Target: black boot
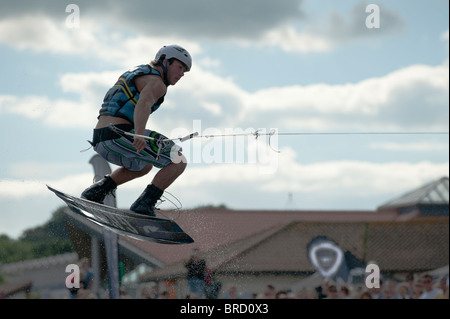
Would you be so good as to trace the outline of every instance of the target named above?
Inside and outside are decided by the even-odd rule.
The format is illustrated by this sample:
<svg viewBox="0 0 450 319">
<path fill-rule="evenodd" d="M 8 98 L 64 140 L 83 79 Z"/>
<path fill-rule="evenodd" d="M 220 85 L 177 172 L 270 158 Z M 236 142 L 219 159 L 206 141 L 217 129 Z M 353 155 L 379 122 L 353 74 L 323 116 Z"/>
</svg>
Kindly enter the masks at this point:
<svg viewBox="0 0 450 319">
<path fill-rule="evenodd" d="M 112 178 L 107 174 L 104 178 L 90 186 L 90 187 L 83 191 L 80 197 L 94 202 L 102 204 L 106 196 L 112 193 L 115 196 L 114 192 L 117 187 L 117 185 Z"/>
<path fill-rule="evenodd" d="M 164 191 L 151 184 L 152 185 L 148 185 L 144 191 L 136 201 L 131 205 L 130 210 L 136 213 L 141 214 L 148 215 L 146 216 L 156 217 L 155 211 L 155 205 L 162 195 Z"/>
</svg>

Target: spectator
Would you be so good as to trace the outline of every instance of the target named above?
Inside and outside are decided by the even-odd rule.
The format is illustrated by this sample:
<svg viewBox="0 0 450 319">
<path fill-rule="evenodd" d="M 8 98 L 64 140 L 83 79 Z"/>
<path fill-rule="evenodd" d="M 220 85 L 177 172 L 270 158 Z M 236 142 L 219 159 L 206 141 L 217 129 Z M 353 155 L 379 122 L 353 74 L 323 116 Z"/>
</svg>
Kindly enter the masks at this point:
<svg viewBox="0 0 450 319">
<path fill-rule="evenodd" d="M 327 278 L 323 280 L 321 285 L 322 286 L 318 287 L 318 297 L 319 299 L 323 299 L 327 297 L 327 292 L 330 284 L 330 280 Z"/>
<path fill-rule="evenodd" d="M 276 293 L 275 287 L 272 285 L 268 284 L 265 289 L 264 294 L 264 298 L 267 299 L 275 299 Z"/>
<path fill-rule="evenodd" d="M 288 292 L 283 290 L 279 290 L 281 291 L 276 292 L 275 297 L 275 299 L 286 299 L 290 298 L 288 296 Z"/>
<path fill-rule="evenodd" d="M 163 291 L 160 295 L 158 299 L 170 299 L 170 295 L 168 291 Z"/>
<path fill-rule="evenodd" d="M 306 299 L 318 299 L 318 295 L 316 289 L 312 288 L 307 288 L 305 292 L 305 295 Z"/>
<path fill-rule="evenodd" d="M 367 291 L 367 289 L 365 285 L 361 284 L 357 284 L 353 286 L 351 290 L 351 299 L 360 299 L 361 296 L 363 292 Z"/>
<path fill-rule="evenodd" d="M 185 299 L 199 299 L 199 296 L 195 293 L 191 293 L 187 295 L 186 295 Z"/>
<path fill-rule="evenodd" d="M 408 284 L 408 294 L 411 295 L 413 291 L 415 282 L 414 274 L 413 272 L 409 272 L 406 276 L 406 278 L 405 279 Z"/>
<path fill-rule="evenodd" d="M 298 291 L 297 292 L 295 297 L 298 299 L 318 299 L 317 289 L 310 287 L 305 287 Z"/>
<path fill-rule="evenodd" d="M 371 292 L 372 299 L 382 299 L 383 297 L 382 293 L 383 289 L 383 285 L 384 283 L 382 278 L 380 278 L 379 281 L 379 288 L 374 287 L 370 288 L 369 289 L 370 294 Z"/>
<path fill-rule="evenodd" d="M 231 286 L 228 290 L 226 294 L 224 295 L 224 299 L 239 299 L 239 294 L 237 290 L 236 286 Z"/>
<path fill-rule="evenodd" d="M 413 290 L 410 296 L 410 299 L 419 299 L 423 292 L 423 285 L 421 281 L 419 280 L 415 280 L 413 286 Z"/>
<path fill-rule="evenodd" d="M 383 284 L 382 297 L 380 298 L 385 299 L 398 299 L 398 297 L 396 293 L 397 287 L 396 288 L 397 285 L 395 281 L 391 279 L 387 279 L 385 282 L 384 286 Z"/>
<path fill-rule="evenodd" d="M 338 299 L 338 295 L 337 288 L 336 284 L 332 283 L 330 283 L 328 287 L 328 289 L 326 293 L 327 295 L 327 297 L 323 299 Z"/>
<path fill-rule="evenodd" d="M 444 277 L 440 279 L 439 283 L 439 287 L 442 291 L 442 293 L 438 294 L 433 298 L 435 299 L 449 299 L 449 294 L 448 289 L 449 283 L 449 279 L 448 277 Z"/>
<path fill-rule="evenodd" d="M 140 299 L 151 299 L 150 296 L 150 291 L 149 287 L 145 286 L 144 285 L 141 289 L 140 294 Z"/>
<path fill-rule="evenodd" d="M 153 283 L 149 286 L 146 285 L 142 288 L 141 293 L 141 299 L 158 299 L 159 297 L 159 293 L 158 286 L 154 283 Z"/>
<path fill-rule="evenodd" d="M 93 293 L 90 289 L 86 289 L 80 288 L 79 290 L 76 298 L 79 299 L 98 299 L 97 295 Z"/>
<path fill-rule="evenodd" d="M 266 285 L 265 289 L 263 293 L 263 294 L 257 296 L 258 299 L 275 299 L 276 297 L 276 291 L 274 286 L 270 284 Z"/>
<path fill-rule="evenodd" d="M 338 298 L 341 299 L 351 299 L 350 296 L 350 290 L 348 286 L 344 284 L 342 284 L 339 289 L 338 294 Z"/>
<path fill-rule="evenodd" d="M 373 299 L 372 296 L 372 295 L 369 291 L 365 290 L 366 291 L 362 291 L 360 295 L 359 299 Z"/>
<path fill-rule="evenodd" d="M 397 293 L 398 299 L 410 299 L 409 284 L 408 282 L 402 282 L 397 285 Z"/>
<path fill-rule="evenodd" d="M 434 299 L 435 296 L 443 293 L 441 289 L 433 287 L 433 279 L 431 275 L 427 274 L 426 274 L 421 277 L 421 278 L 424 288 L 424 290 L 422 294 L 419 298 L 420 299 Z"/>
<path fill-rule="evenodd" d="M 189 260 L 185 262 L 185 266 L 188 271 L 187 275 L 187 279 L 189 286 L 191 297 L 195 294 L 199 299 L 203 299 L 205 295 L 205 288 L 206 266 L 206 260 L 199 258 L 199 249 L 194 248 L 192 252 L 191 256 Z"/>
<path fill-rule="evenodd" d="M 122 299 L 132 299 L 132 298 L 127 292 L 126 288 L 122 286 L 121 288 L 120 286 L 119 293 L 119 298 Z"/>
<path fill-rule="evenodd" d="M 222 286 L 221 282 L 215 280 L 213 271 L 209 268 L 205 266 L 205 295 L 207 299 L 217 299 L 220 293 Z"/>
<path fill-rule="evenodd" d="M 93 272 L 90 269 L 90 265 L 89 260 L 86 256 L 80 260 L 80 284 L 82 284 L 83 288 L 86 289 L 91 289 L 93 288 L 94 276 Z"/>
</svg>

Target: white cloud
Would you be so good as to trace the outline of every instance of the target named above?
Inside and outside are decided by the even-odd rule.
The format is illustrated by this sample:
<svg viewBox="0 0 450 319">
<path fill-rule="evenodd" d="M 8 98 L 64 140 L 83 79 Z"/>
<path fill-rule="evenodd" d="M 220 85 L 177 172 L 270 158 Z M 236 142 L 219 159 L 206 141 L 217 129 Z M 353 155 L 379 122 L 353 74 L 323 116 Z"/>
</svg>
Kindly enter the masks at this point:
<svg viewBox="0 0 450 319">
<path fill-rule="evenodd" d="M 211 103 L 205 102 L 201 104 L 205 110 L 213 114 L 214 115 L 218 115 L 222 114 L 222 110 L 220 105 L 217 103 Z"/>
<path fill-rule="evenodd" d="M 45 96 L 26 96 L 21 98 L 12 96 L 0 96 L 0 113 L 9 114 L 17 114 L 27 118 L 42 121 L 50 126 L 67 128 L 70 127 L 93 127 L 95 124 L 95 119 L 98 114 L 98 104 L 94 104 L 94 101 L 88 101 L 85 103 L 81 103 L 73 101 L 60 99 L 56 100 L 52 100 Z M 68 118 L 70 115 L 70 121 Z"/>
<path fill-rule="evenodd" d="M 50 101 L 47 97 L 39 96 L 27 96 L 20 98 L 15 96 L 7 95 L 5 96 L 0 96 L 0 112 L 7 114 L 7 113 L 18 114 L 28 118 L 37 119 L 44 117 L 48 111 L 50 107 Z"/>
<path fill-rule="evenodd" d="M 332 10 L 329 14 L 317 17 L 315 21 L 308 25 L 307 32 L 315 37 L 321 37 L 329 43 L 329 46 L 334 48 L 351 41 L 360 40 L 368 40 L 373 41 L 374 39 L 402 32 L 406 24 L 400 13 L 394 11 L 383 4 L 377 4 L 382 22 L 381 28 L 368 28 L 366 25 L 366 18 L 372 13 L 366 12 L 367 4 L 365 1 L 358 1 L 351 9 L 349 13 L 345 15 L 337 10 Z"/>
<path fill-rule="evenodd" d="M 276 4 L 271 1 L 253 1 L 245 5 L 237 4 L 240 10 L 235 10 L 229 0 L 225 5 L 219 0 L 206 3 L 202 1 L 190 1 L 189 5 L 177 3 L 173 5 L 170 24 L 164 15 L 157 15 L 149 19 L 147 13 L 150 10 L 157 13 L 160 4 L 153 3 L 125 4 L 119 1 L 109 1 L 108 6 L 111 10 L 104 10 L 106 3 L 81 1 L 77 3 L 80 9 L 80 28 L 67 28 L 64 18 L 68 15 L 60 3 L 58 7 L 43 3 L 24 6 L 19 9 L 10 4 L 6 5 L 0 27 L 0 42 L 21 49 L 29 49 L 40 52 L 75 54 L 94 54 L 106 61 L 111 61 L 123 66 L 149 60 L 151 54 L 167 43 L 178 43 L 190 49 L 194 55 L 199 52 L 195 40 L 204 39 L 226 41 L 235 45 L 273 47 L 289 52 L 303 53 L 328 52 L 347 42 L 366 38 L 368 39 L 391 34 L 402 28 L 404 23 L 400 15 L 383 6 L 383 27 L 378 30 L 368 30 L 365 26 L 364 20 L 366 16 L 364 3 L 358 2 L 347 15 L 333 11 L 327 15 L 309 16 L 301 11 L 302 3 L 298 0 L 284 1 Z M 130 37 L 123 35 L 130 31 L 139 35 Z M 307 27 L 298 26 L 303 21 L 308 21 Z M 166 1 L 161 9 L 165 10 L 169 6 Z M 159 30 L 156 32 L 147 32 L 147 30 Z M 212 61 L 202 60 L 208 64 Z M 49 11 L 48 6 L 53 6 Z"/>
<path fill-rule="evenodd" d="M 310 16 L 307 25 L 302 27 L 294 24 L 283 23 L 264 30 L 261 36 L 252 38 L 246 37 L 233 39 L 235 43 L 245 46 L 276 47 L 281 49 L 286 52 L 303 54 L 308 53 L 320 53 L 333 51 L 345 44 L 351 42 L 368 40 L 367 43 L 371 44 L 375 38 L 379 38 L 400 32 L 404 29 L 405 22 L 399 14 L 390 10 L 385 5 L 381 6 L 383 27 L 378 29 L 369 29 L 366 27 L 365 20 L 368 15 L 365 10 L 367 4 L 363 2 L 358 2 L 353 7 L 350 13 L 345 15 L 337 11 L 333 11 L 328 14 L 322 14 Z M 303 20 L 298 18 L 297 22 Z"/>
<path fill-rule="evenodd" d="M 374 149 L 378 149 L 392 151 L 397 151 L 401 152 L 408 151 L 439 151 L 448 150 L 449 146 L 450 145 L 438 142 L 425 142 L 424 142 L 400 143 L 387 142 L 383 143 L 372 143 L 368 146 Z"/>
<path fill-rule="evenodd" d="M 50 18 L 42 14 L 34 15 L 31 14 L 18 17 L 0 19 L 0 42 L 21 50 L 29 49 L 37 52 L 68 53 L 72 54 L 84 52 L 95 49 L 99 46 L 94 30 L 99 30 L 99 25 L 95 23 L 86 21 L 86 27 L 78 29 L 72 29 L 66 28 L 62 21 L 60 25 Z"/>
<path fill-rule="evenodd" d="M 85 173 L 86 174 L 68 175 L 60 178 L 52 179 L 47 178 L 45 179 L 4 179 L 0 180 L 0 197 L 11 199 L 9 200 L 16 199 L 14 200 L 25 198 L 32 196 L 44 196 L 50 194 L 46 186 L 47 185 L 60 189 L 69 194 L 79 194 L 80 190 L 85 188 L 91 184 L 93 178 L 91 174 Z M 34 166 L 40 166 L 40 164 L 35 164 Z"/>
<path fill-rule="evenodd" d="M 276 153 L 277 158 L 274 170 L 268 174 L 261 171 L 269 163 L 236 163 L 189 164 L 187 170 L 168 191 L 181 194 L 185 193 L 190 194 L 192 189 L 199 193 L 209 193 L 222 194 L 221 189 L 227 185 L 234 185 L 234 199 L 230 199 L 230 204 L 234 201 L 235 206 L 244 201 L 248 194 L 254 192 L 269 194 L 285 193 L 290 191 L 306 194 L 313 194 L 322 193 L 325 199 L 327 193 L 341 194 L 345 197 L 360 196 L 376 197 L 382 194 L 395 194 L 407 190 L 443 176 L 448 176 L 449 163 L 434 163 L 427 161 L 423 161 L 415 163 L 400 162 L 375 163 L 364 161 L 328 161 L 305 164 L 300 163 L 295 152 L 288 148 L 283 148 L 280 154 Z M 71 194 L 78 194 L 92 183 L 92 173 L 69 174 L 64 175 L 65 169 L 60 168 L 60 177 L 40 179 L 8 179 L 0 180 L 0 197 L 14 199 L 24 198 L 30 196 L 41 196 L 50 194 L 46 188 L 45 183 Z M 141 178 L 119 187 L 119 191 L 132 191 L 136 197 L 148 182 L 148 178 Z M 46 165 L 35 163 L 26 163 L 28 167 L 38 170 L 49 169 Z M 194 203 L 199 198 L 191 198 L 190 202 Z"/>
<path fill-rule="evenodd" d="M 29 179 L 38 180 L 43 178 L 52 179 L 57 179 L 61 176 L 65 175 L 70 171 L 72 175 L 76 171 L 84 171 L 86 168 L 86 163 L 79 163 L 71 162 L 67 163 L 63 162 L 50 162 L 40 163 L 34 162 L 27 160 L 22 161 L 17 161 L 9 165 L 8 170 L 8 175 L 14 177 L 14 179 L 23 180 Z"/>
<path fill-rule="evenodd" d="M 286 52 L 295 53 L 303 53 L 326 52 L 330 51 L 334 48 L 334 44 L 328 39 L 320 35 L 308 31 L 310 30 L 298 30 L 292 26 L 288 25 L 283 25 L 276 28 L 268 30 L 257 41 L 250 39 L 243 39 L 235 40 L 236 43 L 245 46 L 249 46 L 256 45 L 260 47 L 274 47 L 279 48 Z"/>
<path fill-rule="evenodd" d="M 220 68 L 222 63 L 221 62 L 220 60 L 209 57 L 208 56 L 201 58 L 198 62 L 196 59 L 196 65 L 197 63 L 200 65 L 204 68 L 207 69 L 216 70 Z"/>
<path fill-rule="evenodd" d="M 171 110 L 170 114 L 159 113 L 157 127 L 166 127 L 165 132 L 177 127 L 185 127 L 195 119 L 202 119 L 207 126 L 224 127 L 277 127 L 285 130 L 317 130 L 330 129 L 354 130 L 381 129 L 404 130 L 425 129 L 444 130 L 448 129 L 448 111 L 449 69 L 447 65 L 434 66 L 412 65 L 378 78 L 371 78 L 359 82 L 340 85 L 322 84 L 314 84 L 303 86 L 272 87 L 251 93 L 241 89 L 231 78 L 222 78 L 199 67 L 186 75 L 179 85 L 170 88 L 164 106 Z M 123 70 L 98 73 L 72 73 L 63 75 L 59 81 L 64 92 L 79 94 L 79 101 L 58 99 L 53 101 L 44 96 L 26 96 L 22 98 L 9 95 L 0 96 L 0 112 L 20 114 L 28 118 L 41 119 L 46 123 L 56 126 L 73 126 L 92 127 L 105 92 L 116 80 Z M 77 109 L 77 115 L 67 122 L 67 114 Z"/>
<path fill-rule="evenodd" d="M 446 42 L 448 43 L 449 41 L 449 30 L 446 30 L 446 31 L 442 33 L 440 37 L 441 41 Z"/>
<path fill-rule="evenodd" d="M 93 57 L 116 64 L 122 68 L 150 62 L 154 57 L 159 48 L 170 43 L 177 43 L 188 48 L 191 54 L 195 55 L 201 52 L 198 44 L 180 37 L 168 36 L 148 36 L 138 35 L 130 36 L 112 29 L 110 24 L 102 24 L 93 17 L 84 17 L 80 28 L 70 28 L 66 27 L 63 20 L 55 20 L 48 16 L 42 14 L 30 15 L 0 19 L 0 43 L 10 46 L 19 50 L 29 50 L 40 53 L 51 53 L 84 56 L 91 59 Z"/>
<path fill-rule="evenodd" d="M 378 205 L 382 204 L 379 199 L 388 200 L 431 181 L 448 175 L 449 163 L 435 163 L 424 161 L 415 163 L 401 162 L 375 163 L 363 161 L 327 161 L 308 164 L 299 163 L 293 151 L 283 148 L 279 158 L 278 168 L 274 174 L 262 174 L 260 170 L 261 166 L 252 164 L 214 164 L 203 166 L 190 165 L 180 178 L 170 187 L 169 191 L 180 199 L 185 207 L 194 207 L 199 204 L 224 203 L 230 207 L 263 208 L 274 209 L 276 205 L 281 203 L 280 198 L 286 194 L 293 193 L 305 199 L 297 209 L 373 209 Z M 135 189 L 129 198 L 123 202 L 128 204 L 140 193 L 145 186 L 145 180 L 134 182 Z"/>
<path fill-rule="evenodd" d="M 40 181 L 34 180 L 26 180 L 4 179 L 0 181 L 0 197 L 4 197 L 6 198 L 13 199 L 24 198 L 28 196 L 33 196 L 42 194 L 43 185 Z"/>
<path fill-rule="evenodd" d="M 349 128 L 361 129 L 387 127 L 391 128 L 404 129 L 408 126 L 429 128 L 430 126 L 445 130 L 448 126 L 448 107 L 449 73 L 448 66 L 444 65 L 439 66 L 413 65 L 380 77 L 367 79 L 356 83 L 350 83 L 342 85 L 317 84 L 264 89 L 245 96 L 242 111 L 240 118 L 262 118 L 271 116 L 271 123 L 273 127 L 283 127 L 287 129 L 319 129 L 327 126 L 331 128 Z M 417 122 L 407 120 L 421 118 Z M 417 117 L 410 117 L 415 113 Z"/>
</svg>

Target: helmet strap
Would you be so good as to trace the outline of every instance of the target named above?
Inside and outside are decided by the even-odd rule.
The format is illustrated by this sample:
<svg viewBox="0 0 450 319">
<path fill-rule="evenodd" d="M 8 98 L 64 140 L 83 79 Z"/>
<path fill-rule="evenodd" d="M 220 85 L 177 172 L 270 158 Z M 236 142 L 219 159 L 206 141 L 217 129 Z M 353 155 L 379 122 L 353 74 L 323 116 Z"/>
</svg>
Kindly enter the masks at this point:
<svg viewBox="0 0 450 319">
<path fill-rule="evenodd" d="M 163 61 L 164 59 L 162 58 L 161 57 L 159 61 L 161 66 L 163 70 L 163 72 L 164 82 L 166 86 L 169 86 L 170 85 L 167 78 L 168 68 L 167 69 L 168 62 L 168 61 L 169 60 L 165 59 L 166 61 L 166 65 L 164 65 Z"/>
</svg>

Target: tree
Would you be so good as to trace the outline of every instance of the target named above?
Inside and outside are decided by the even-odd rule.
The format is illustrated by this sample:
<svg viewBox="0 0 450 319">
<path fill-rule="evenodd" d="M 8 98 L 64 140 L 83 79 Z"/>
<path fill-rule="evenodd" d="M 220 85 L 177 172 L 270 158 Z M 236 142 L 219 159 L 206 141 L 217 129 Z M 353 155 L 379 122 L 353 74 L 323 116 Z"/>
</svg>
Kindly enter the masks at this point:
<svg viewBox="0 0 450 319">
<path fill-rule="evenodd" d="M 11 239 L 6 235 L 0 235 L 0 262 L 4 264 L 19 261 L 50 256 L 74 251 L 67 231 L 65 227 L 65 215 L 63 211 L 64 207 L 61 207 L 54 212 L 50 220 L 41 226 L 25 230 L 18 240 Z"/>
</svg>

